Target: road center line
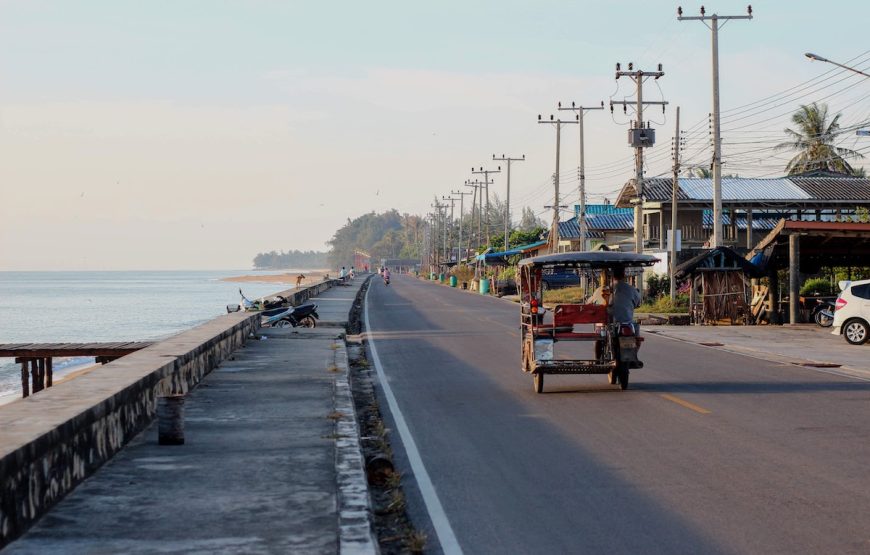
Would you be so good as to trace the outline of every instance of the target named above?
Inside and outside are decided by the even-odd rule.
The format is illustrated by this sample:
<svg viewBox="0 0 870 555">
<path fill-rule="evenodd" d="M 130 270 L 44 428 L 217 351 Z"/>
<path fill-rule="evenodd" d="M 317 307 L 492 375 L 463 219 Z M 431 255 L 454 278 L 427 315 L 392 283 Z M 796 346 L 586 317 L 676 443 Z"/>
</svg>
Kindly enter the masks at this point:
<svg viewBox="0 0 870 555">
<path fill-rule="evenodd" d="M 364 321 L 374 365 L 391 413 L 395 421 L 401 439 L 406 451 L 410 465 L 418 484 L 425 505 L 437 537 L 444 553 L 448 555 L 461 555 L 463 552 L 457 540 L 430 478 L 426 470 L 419 452 L 387 379 L 378 355 L 374 339 L 371 333 L 371 328 L 368 310 L 370 285 L 365 294 L 364 313 Z"/>
<path fill-rule="evenodd" d="M 710 411 L 683 399 L 673 395 L 667 394 L 661 394 L 661 397 L 672 402 L 694 411 L 701 414 L 710 414 Z"/>
</svg>

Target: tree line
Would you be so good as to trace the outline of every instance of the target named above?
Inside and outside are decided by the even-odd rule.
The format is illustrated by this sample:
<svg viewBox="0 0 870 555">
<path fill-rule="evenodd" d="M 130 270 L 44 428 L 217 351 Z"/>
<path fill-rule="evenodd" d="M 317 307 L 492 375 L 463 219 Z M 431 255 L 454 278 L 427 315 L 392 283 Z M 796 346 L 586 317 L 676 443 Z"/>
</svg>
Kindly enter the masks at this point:
<svg viewBox="0 0 870 555">
<path fill-rule="evenodd" d="M 273 251 L 266 253 L 259 253 L 253 258 L 254 269 L 320 269 L 327 268 L 329 264 L 327 252 L 293 250 L 285 252 Z"/>
</svg>

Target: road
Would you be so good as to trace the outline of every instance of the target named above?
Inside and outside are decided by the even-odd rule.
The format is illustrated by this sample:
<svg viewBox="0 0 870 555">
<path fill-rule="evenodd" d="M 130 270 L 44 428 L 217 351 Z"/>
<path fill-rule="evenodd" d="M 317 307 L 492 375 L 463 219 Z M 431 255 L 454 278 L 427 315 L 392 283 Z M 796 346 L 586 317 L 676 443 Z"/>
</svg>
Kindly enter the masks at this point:
<svg viewBox="0 0 870 555">
<path fill-rule="evenodd" d="M 870 551 L 870 431 L 870 382 L 734 355 L 649 334 L 640 355 L 647 367 L 633 372 L 628 392 L 607 384 L 605 376 L 547 376 L 544 394 L 534 394 L 531 377 L 521 371 L 517 305 L 502 300 L 472 294 L 395 274 L 391 286 L 373 280 L 367 299 L 370 338 L 395 404 L 390 422 L 400 430 L 405 423 L 414 445 L 400 451 L 400 466 L 409 476 L 417 451 L 421 462 L 414 477 L 420 486 L 409 488 L 409 511 L 417 523 L 430 516 L 446 550 L 468 553 L 841 553 Z"/>
</svg>

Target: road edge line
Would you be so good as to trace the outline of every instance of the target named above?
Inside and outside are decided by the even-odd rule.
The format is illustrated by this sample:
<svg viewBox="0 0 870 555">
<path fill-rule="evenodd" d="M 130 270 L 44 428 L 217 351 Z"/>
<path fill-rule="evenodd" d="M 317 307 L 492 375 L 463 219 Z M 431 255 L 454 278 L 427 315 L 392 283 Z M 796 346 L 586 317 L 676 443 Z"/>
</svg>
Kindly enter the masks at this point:
<svg viewBox="0 0 870 555">
<path fill-rule="evenodd" d="M 459 555 L 463 553 L 458 542 L 419 452 L 387 379 L 381 363 L 373 337 L 369 334 L 371 330 L 368 307 L 369 288 L 366 292 L 363 313 L 367 338 L 376 372 L 405 450 L 435 532 L 444 553 L 450 555 L 454 554 Z"/>
</svg>

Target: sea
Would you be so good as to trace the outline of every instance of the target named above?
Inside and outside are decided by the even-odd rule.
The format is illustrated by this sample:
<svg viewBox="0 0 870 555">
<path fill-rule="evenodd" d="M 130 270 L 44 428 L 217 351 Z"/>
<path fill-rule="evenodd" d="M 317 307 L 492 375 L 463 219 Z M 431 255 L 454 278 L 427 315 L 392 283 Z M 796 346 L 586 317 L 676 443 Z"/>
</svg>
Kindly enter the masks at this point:
<svg viewBox="0 0 870 555">
<path fill-rule="evenodd" d="M 227 304 L 238 304 L 240 300 L 239 288 L 250 300 L 294 287 L 290 284 L 255 282 L 225 282 L 221 278 L 245 275 L 294 274 L 300 271 L 291 269 L 271 272 L 255 272 L 251 270 L 190 271 L 14 271 L 0 272 L 0 343 L 153 341 L 171 336 L 225 313 Z M 20 366 L 10 358 L 0 358 L 0 404 L 9 402 L 21 396 Z M 93 358 L 72 357 L 53 360 L 55 380 L 94 363 Z"/>
</svg>

